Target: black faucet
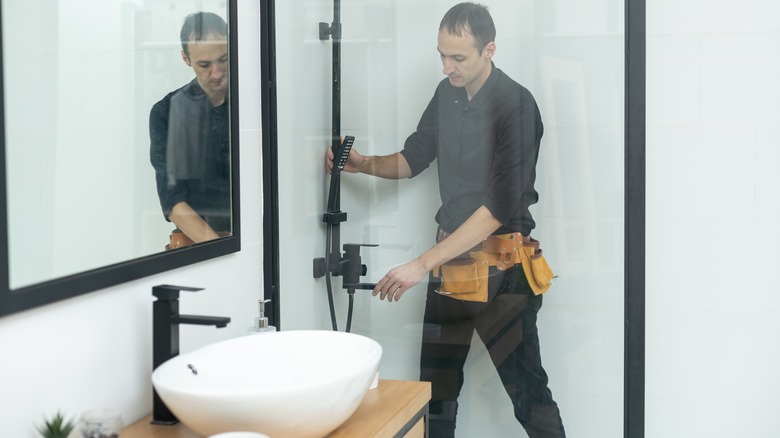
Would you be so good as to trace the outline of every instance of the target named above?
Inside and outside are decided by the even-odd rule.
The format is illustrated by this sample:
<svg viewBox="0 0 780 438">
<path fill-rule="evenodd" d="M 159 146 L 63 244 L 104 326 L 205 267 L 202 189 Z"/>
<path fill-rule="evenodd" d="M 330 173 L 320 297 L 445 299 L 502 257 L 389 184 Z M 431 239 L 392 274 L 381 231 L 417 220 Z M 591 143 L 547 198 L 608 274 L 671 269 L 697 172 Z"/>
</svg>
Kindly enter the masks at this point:
<svg viewBox="0 0 780 438">
<path fill-rule="evenodd" d="M 153 302 L 153 370 L 163 363 L 179 354 L 179 324 L 212 325 L 218 328 L 226 327 L 231 319 L 227 317 L 222 317 L 187 315 L 179 315 L 179 291 L 199 291 L 203 288 L 197 288 L 168 285 L 153 286 L 152 294 L 158 299 Z M 163 402 L 153 387 L 153 415 L 152 424 L 169 425 L 175 424 L 179 421 Z"/>
</svg>

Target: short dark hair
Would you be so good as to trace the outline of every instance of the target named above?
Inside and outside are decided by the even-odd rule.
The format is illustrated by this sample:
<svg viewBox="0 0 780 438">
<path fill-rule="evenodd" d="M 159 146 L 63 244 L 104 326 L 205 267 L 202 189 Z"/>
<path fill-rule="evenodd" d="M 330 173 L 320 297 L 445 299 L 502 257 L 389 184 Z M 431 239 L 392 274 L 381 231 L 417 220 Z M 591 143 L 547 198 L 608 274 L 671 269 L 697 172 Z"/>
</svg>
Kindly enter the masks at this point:
<svg viewBox="0 0 780 438">
<path fill-rule="evenodd" d="M 196 12 L 185 17 L 180 34 L 182 49 L 187 56 L 189 56 L 188 45 L 190 41 L 202 41 L 211 34 L 222 36 L 227 36 L 227 24 L 221 17 L 216 14 L 208 12 Z"/>
<path fill-rule="evenodd" d="M 495 41 L 496 31 L 494 23 L 487 7 L 483 5 L 470 2 L 464 2 L 454 6 L 446 13 L 441 22 L 439 30 L 446 30 L 450 33 L 457 36 L 462 36 L 464 32 L 470 33 L 474 38 L 476 43 L 477 49 L 481 52 L 487 44 Z"/>
</svg>

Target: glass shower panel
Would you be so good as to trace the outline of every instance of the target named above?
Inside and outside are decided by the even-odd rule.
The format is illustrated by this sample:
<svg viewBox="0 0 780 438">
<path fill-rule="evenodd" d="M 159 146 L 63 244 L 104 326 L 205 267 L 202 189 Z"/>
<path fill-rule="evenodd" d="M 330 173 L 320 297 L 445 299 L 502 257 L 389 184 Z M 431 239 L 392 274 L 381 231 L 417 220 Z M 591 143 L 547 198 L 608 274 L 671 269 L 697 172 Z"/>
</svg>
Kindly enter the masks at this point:
<svg viewBox="0 0 780 438">
<path fill-rule="evenodd" d="M 537 203 L 529 208 L 536 225 L 531 235 L 539 241 L 557 279 L 544 296 L 537 323 L 542 363 L 568 435 L 582 437 L 622 436 L 623 423 L 623 190 L 624 14 L 622 1 L 612 0 L 485 0 L 497 28 L 494 64 L 534 95 L 544 126 L 536 172 Z M 276 55 L 277 71 L 280 276 L 281 329 L 331 329 L 326 280 L 312 277 L 312 260 L 326 254 L 324 214 L 329 183 L 323 160 L 331 137 L 331 42 L 318 39 L 319 22 L 333 22 L 332 1 L 287 0 L 276 2 Z M 438 25 L 454 1 L 357 0 L 341 2 L 342 39 L 341 134 L 356 136 L 354 148 L 364 155 L 388 155 L 399 151 L 416 127 L 444 73 L 437 45 Z M 377 282 L 391 269 L 414 259 L 435 244 L 437 225 L 434 219 L 441 204 L 436 161 L 426 170 L 412 179 L 390 180 L 345 172 L 341 177 L 341 210 L 348 214 L 340 229 L 340 243 L 378 244 L 360 249 L 367 270 L 361 281 Z M 422 340 L 441 336 L 440 327 L 423 323 L 428 281 L 427 276 L 396 302 L 381 301 L 369 291 L 356 291 L 351 331 L 377 339 L 384 347 L 380 378 L 419 380 Z M 481 337 L 473 334 L 465 365 L 455 436 L 526 436 Z M 349 302 L 340 277 L 332 278 L 336 319 L 340 330 L 345 330 Z"/>
</svg>

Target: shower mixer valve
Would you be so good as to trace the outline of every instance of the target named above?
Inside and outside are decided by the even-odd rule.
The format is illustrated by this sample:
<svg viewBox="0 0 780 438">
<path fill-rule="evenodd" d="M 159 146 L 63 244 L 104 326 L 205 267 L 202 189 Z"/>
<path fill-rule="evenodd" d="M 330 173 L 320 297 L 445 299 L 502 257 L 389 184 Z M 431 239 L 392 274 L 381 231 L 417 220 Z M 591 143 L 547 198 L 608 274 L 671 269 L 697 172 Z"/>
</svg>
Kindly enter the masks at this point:
<svg viewBox="0 0 780 438">
<path fill-rule="evenodd" d="M 360 277 L 367 274 L 367 267 L 362 262 L 360 255 L 360 247 L 376 247 L 379 245 L 373 244 L 343 244 L 344 252 L 345 256 L 343 260 L 344 265 L 343 280 L 343 288 L 353 290 L 357 289 L 372 290 L 376 287 L 376 283 L 359 283 Z"/>
<path fill-rule="evenodd" d="M 360 251 L 360 247 L 377 247 L 377 244 L 359 244 L 349 243 L 343 245 L 344 252 L 344 256 L 334 263 L 330 271 L 333 276 L 343 276 L 343 288 L 351 290 L 361 289 L 364 290 L 373 290 L 376 285 L 375 283 L 360 283 L 360 277 L 367 274 L 367 267 L 362 262 Z M 320 278 L 324 276 L 328 268 L 326 265 L 325 258 L 314 258 L 313 278 Z"/>
</svg>

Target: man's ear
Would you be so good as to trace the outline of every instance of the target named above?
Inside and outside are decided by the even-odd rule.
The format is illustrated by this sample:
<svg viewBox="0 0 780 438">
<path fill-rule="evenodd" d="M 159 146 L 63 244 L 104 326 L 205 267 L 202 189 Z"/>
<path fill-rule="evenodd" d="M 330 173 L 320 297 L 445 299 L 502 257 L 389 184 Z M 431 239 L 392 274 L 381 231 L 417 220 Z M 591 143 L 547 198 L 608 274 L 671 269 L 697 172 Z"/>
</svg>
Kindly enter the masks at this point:
<svg viewBox="0 0 780 438">
<path fill-rule="evenodd" d="M 492 58 L 495 53 L 496 47 L 495 42 L 490 42 L 483 48 L 483 52 L 482 54 L 488 61 Z"/>
<path fill-rule="evenodd" d="M 189 66 L 191 66 L 191 62 L 189 58 L 186 53 L 182 49 L 181 54 L 182 58 L 185 63 Z"/>
</svg>

